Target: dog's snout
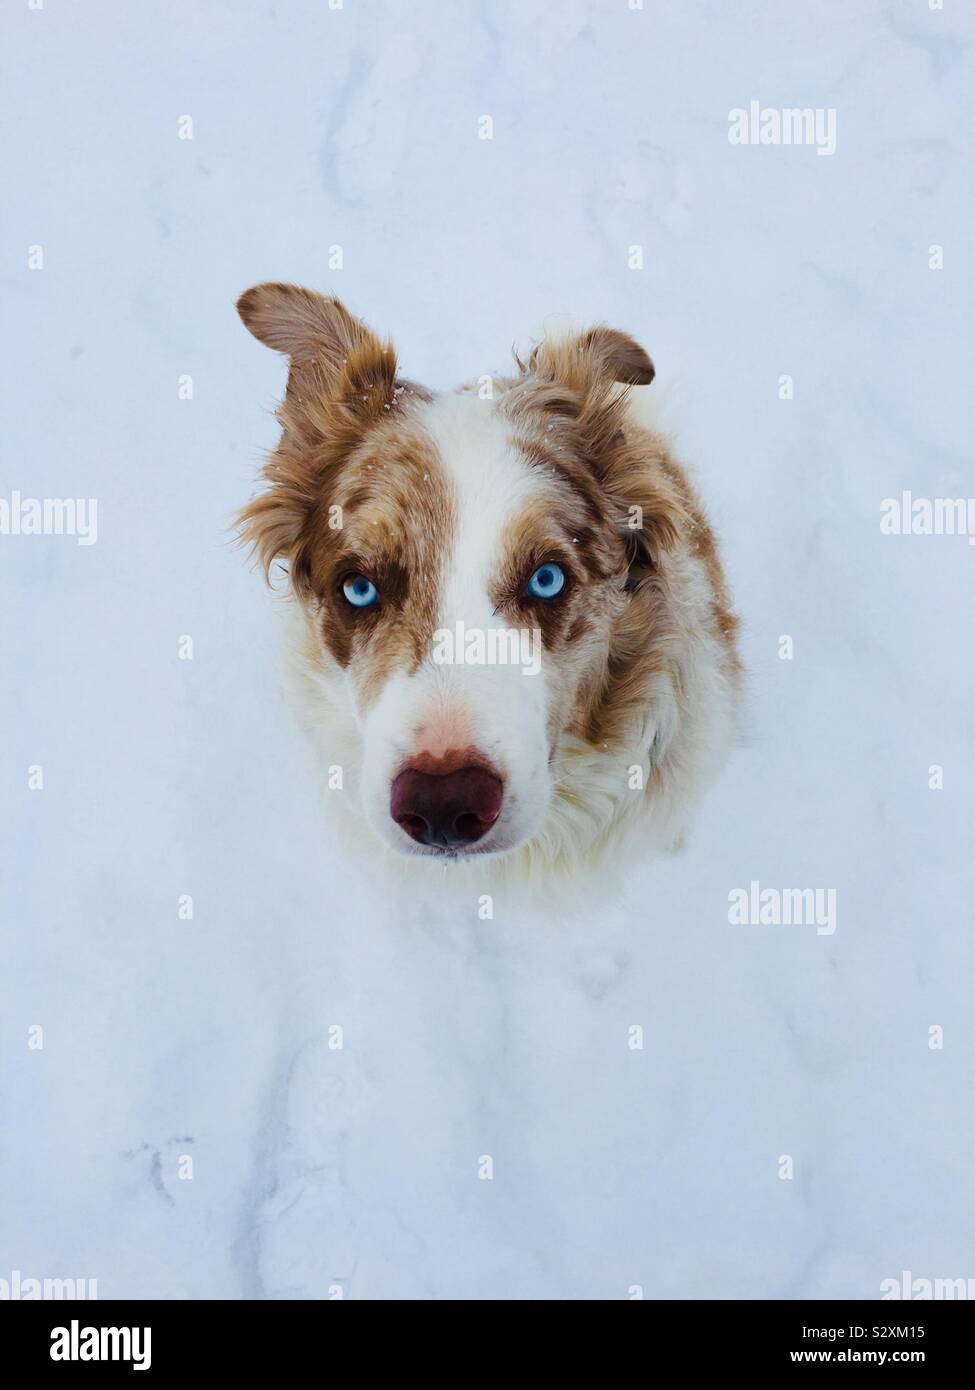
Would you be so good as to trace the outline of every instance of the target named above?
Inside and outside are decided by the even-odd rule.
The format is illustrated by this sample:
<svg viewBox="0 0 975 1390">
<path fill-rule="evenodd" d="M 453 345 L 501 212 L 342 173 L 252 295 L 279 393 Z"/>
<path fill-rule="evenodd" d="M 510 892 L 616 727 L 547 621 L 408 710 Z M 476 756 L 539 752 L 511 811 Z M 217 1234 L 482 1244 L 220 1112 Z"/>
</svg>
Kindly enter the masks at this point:
<svg viewBox="0 0 975 1390">
<path fill-rule="evenodd" d="M 501 778 L 483 766 L 467 765 L 448 772 L 429 771 L 407 766 L 392 782 L 390 810 L 393 820 L 417 843 L 439 849 L 456 849 L 480 840 L 490 829 L 500 815 L 503 793 Z"/>
</svg>

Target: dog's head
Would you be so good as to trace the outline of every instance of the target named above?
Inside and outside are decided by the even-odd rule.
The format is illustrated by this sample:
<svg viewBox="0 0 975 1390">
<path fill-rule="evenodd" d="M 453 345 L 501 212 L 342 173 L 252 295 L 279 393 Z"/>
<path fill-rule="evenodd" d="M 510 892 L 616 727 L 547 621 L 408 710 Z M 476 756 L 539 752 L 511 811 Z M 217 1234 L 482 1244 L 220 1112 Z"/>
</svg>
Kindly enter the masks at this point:
<svg viewBox="0 0 975 1390">
<path fill-rule="evenodd" d="M 293 286 L 265 284 L 246 291 L 237 307 L 252 334 L 291 359 L 279 446 L 264 472 L 269 487 L 243 510 L 240 527 L 265 564 L 285 560 L 295 595 L 312 619 L 330 694 L 351 708 L 363 741 L 361 783 L 367 817 L 383 841 L 405 854 L 454 857 L 507 852 L 540 834 L 550 805 L 560 745 L 567 737 L 605 747 L 636 714 L 635 666 L 647 661 L 647 635 L 662 623 L 660 563 L 688 518 L 677 482 L 626 435 L 624 399 L 628 385 L 650 383 L 654 368 L 641 346 L 605 327 L 537 347 L 517 376 L 464 392 L 436 396 L 397 377 L 395 353 L 335 300 Z"/>
</svg>

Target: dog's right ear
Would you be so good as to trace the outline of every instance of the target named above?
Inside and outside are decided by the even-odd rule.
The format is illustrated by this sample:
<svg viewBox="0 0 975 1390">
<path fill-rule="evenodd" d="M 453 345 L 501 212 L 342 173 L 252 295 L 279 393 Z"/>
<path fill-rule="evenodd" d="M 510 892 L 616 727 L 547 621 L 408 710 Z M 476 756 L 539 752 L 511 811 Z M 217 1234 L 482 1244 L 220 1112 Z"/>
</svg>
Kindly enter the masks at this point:
<svg viewBox="0 0 975 1390">
<path fill-rule="evenodd" d="M 352 315 L 337 298 L 324 296 L 298 286 L 279 283 L 263 283 L 245 291 L 237 301 L 237 310 L 244 324 L 258 340 L 291 359 L 287 393 L 281 416 L 284 427 L 310 442 L 356 432 L 381 417 L 383 410 L 393 404 L 396 384 L 396 354 L 390 342 L 380 340 L 363 322 Z"/>
<path fill-rule="evenodd" d="M 339 301 L 298 286 L 280 283 L 264 283 L 246 290 L 237 301 L 236 308 L 244 324 L 257 339 L 278 352 L 286 354 L 297 364 L 308 364 L 320 358 L 323 366 L 335 368 L 348 353 L 364 344 L 372 335 L 365 326 L 351 315 Z"/>
<path fill-rule="evenodd" d="M 240 537 L 257 551 L 267 575 L 276 558 L 288 561 L 293 585 L 300 592 L 307 587 L 306 539 L 308 523 L 322 499 L 330 476 L 371 427 L 388 418 L 417 389 L 396 381 L 396 356 L 391 344 L 380 340 L 337 300 L 290 284 L 261 284 L 246 291 L 236 303 L 241 318 L 254 337 L 290 359 L 287 392 L 278 413 L 283 429 L 281 441 L 262 473 L 268 488 L 243 509 L 237 518 Z"/>
</svg>

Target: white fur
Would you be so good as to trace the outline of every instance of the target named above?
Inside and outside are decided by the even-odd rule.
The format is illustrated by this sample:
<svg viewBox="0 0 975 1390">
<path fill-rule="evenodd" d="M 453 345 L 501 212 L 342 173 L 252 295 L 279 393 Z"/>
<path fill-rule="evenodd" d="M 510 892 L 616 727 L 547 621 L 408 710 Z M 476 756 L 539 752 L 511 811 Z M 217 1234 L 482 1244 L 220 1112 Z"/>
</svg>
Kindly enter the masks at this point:
<svg viewBox="0 0 975 1390">
<path fill-rule="evenodd" d="M 389 816 L 390 783 L 399 765 L 425 748 L 437 751 L 472 745 L 493 761 L 507 783 L 501 816 L 466 864 L 450 865 L 453 874 L 476 865 L 480 883 L 488 867 L 506 877 L 558 865 L 563 872 L 585 866 L 610 846 L 638 837 L 641 854 L 676 845 L 698 793 L 714 771 L 732 739 L 737 701 L 727 659 L 710 621 L 712 593 L 704 565 L 685 548 L 671 558 L 681 599 L 683 641 L 675 683 L 661 676 L 631 734 L 629 763 L 644 767 L 649 792 L 637 797 L 621 772 L 621 762 L 576 739 L 562 737 L 554 767 L 549 768 L 546 728 L 550 675 L 525 676 L 517 666 L 437 666 L 429 660 L 413 675 L 394 674 L 363 718 L 357 714 L 349 679 L 330 668 L 310 617 L 297 605 L 289 636 L 289 695 L 316 747 L 324 771 L 342 769 L 342 790 L 326 789 L 324 798 L 354 842 L 372 852 L 374 834 L 422 873 L 433 867 L 430 859 Z M 421 415 L 453 486 L 459 525 L 443 592 L 441 627 L 462 620 L 468 627 L 501 625 L 487 592 L 498 561 L 498 537 L 505 522 L 542 483 L 508 445 L 510 430 L 494 402 L 462 394 L 439 397 Z M 633 409 L 645 428 L 645 408 L 638 394 Z"/>
<path fill-rule="evenodd" d="M 506 784 L 501 816 L 475 848 L 478 855 L 503 852 L 530 839 L 540 829 L 551 794 L 546 735 L 547 692 L 545 671 L 529 676 L 517 665 L 436 664 L 430 656 L 414 674 L 394 673 L 360 723 L 364 752 L 362 794 L 366 815 L 374 831 L 392 848 L 414 856 L 429 853 L 406 834 L 389 816 L 390 784 L 401 765 L 424 751 L 441 755 L 455 748 L 473 747 L 493 764 Z M 418 416 L 433 442 L 450 484 L 457 516 L 457 527 L 444 586 L 437 627 L 453 631 L 456 623 L 482 631 L 509 626 L 495 612 L 487 590 L 499 564 L 498 539 L 504 524 L 540 486 L 508 444 L 509 429 L 493 402 L 470 395 L 447 395 L 422 408 Z"/>
</svg>

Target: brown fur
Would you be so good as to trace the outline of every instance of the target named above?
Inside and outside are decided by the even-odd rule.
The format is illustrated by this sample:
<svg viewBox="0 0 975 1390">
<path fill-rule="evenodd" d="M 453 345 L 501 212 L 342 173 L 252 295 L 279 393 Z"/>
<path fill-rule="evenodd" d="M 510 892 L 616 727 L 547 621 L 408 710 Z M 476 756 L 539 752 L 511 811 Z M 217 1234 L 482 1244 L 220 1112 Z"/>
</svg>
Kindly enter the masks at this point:
<svg viewBox="0 0 975 1390">
<path fill-rule="evenodd" d="M 525 464 L 548 479 L 544 492 L 499 537 L 500 568 L 490 597 L 510 624 L 540 628 L 546 649 L 560 664 L 563 704 L 553 711 L 553 749 L 562 728 L 595 746 L 624 746 L 656 683 L 665 676 L 680 690 L 680 619 L 673 592 L 674 576 L 687 555 L 703 563 L 711 586 L 714 630 L 737 677 L 736 626 L 711 529 L 691 484 L 660 438 L 634 426 L 627 415 L 627 387 L 652 381 L 655 369 L 642 347 L 622 333 L 601 326 L 571 339 L 541 342 L 515 377 L 501 383 L 500 405 Z M 450 485 L 412 407 L 430 396 L 397 376 L 395 352 L 335 301 L 287 285 L 261 285 L 240 296 L 239 313 L 256 337 L 291 358 L 280 444 L 263 472 L 268 488 L 240 513 L 241 535 L 255 547 L 267 574 L 277 558 L 286 562 L 296 595 L 317 610 L 323 642 L 336 661 L 353 670 L 360 699 L 368 704 L 393 669 L 415 670 L 429 651 L 436 626 L 444 560 L 456 523 Z M 524 593 L 528 577 L 539 564 L 553 561 L 563 566 L 569 582 L 557 600 L 534 602 Z M 355 572 L 375 580 L 382 599 L 375 607 L 356 611 L 341 596 L 342 581 Z M 341 508 L 342 526 L 329 525 L 334 507 Z M 632 508 L 640 508 L 641 525 L 631 526 Z"/>
<path fill-rule="evenodd" d="M 297 592 L 310 593 L 312 556 L 328 494 L 342 465 L 356 452 L 368 432 L 387 423 L 389 414 L 398 414 L 414 395 L 427 399 L 425 391 L 397 379 L 395 353 L 390 343 L 383 343 L 338 302 L 292 285 L 266 284 L 247 290 L 237 302 L 238 313 L 250 331 L 264 343 L 291 357 L 286 396 L 278 412 L 283 432 L 280 444 L 263 472 L 269 489 L 242 510 L 239 521 L 242 538 L 254 546 L 268 574 L 274 559 L 285 558 Z"/>
<path fill-rule="evenodd" d="M 270 489 L 243 509 L 239 519 L 241 536 L 257 550 L 267 574 L 276 558 L 285 560 L 298 597 L 320 606 L 322 639 L 343 667 L 357 654 L 367 655 L 355 674 L 365 700 L 395 667 L 415 668 L 429 649 L 436 623 L 440 562 L 454 521 L 448 485 L 432 449 L 409 415 L 411 401 L 429 399 L 426 392 L 397 378 L 395 352 L 336 302 L 287 285 L 265 285 L 246 292 L 237 303 L 241 317 L 257 338 L 291 357 L 287 395 L 278 413 L 284 430 L 278 447 L 263 472 Z M 383 601 L 373 609 L 355 610 L 341 597 L 341 582 L 353 573 L 364 573 L 379 586 Z M 329 525 L 331 517 L 341 515 L 341 526 Z"/>
<path fill-rule="evenodd" d="M 737 672 L 736 618 L 731 611 L 714 537 L 690 483 L 661 440 L 630 425 L 620 384 L 652 380 L 654 368 L 640 347 L 622 334 L 601 328 L 571 339 L 542 343 L 522 366 L 522 376 L 507 385 L 502 404 L 525 437 L 518 442 L 529 462 L 557 476 L 580 500 L 588 517 L 580 557 L 594 579 L 609 578 L 629 600 L 616 606 L 609 649 L 574 722 L 574 733 L 596 745 L 624 742 L 655 679 L 667 671 L 677 679 L 670 654 L 677 646 L 669 579 L 669 556 L 683 545 L 702 560 L 710 578 L 716 632 L 726 647 L 729 665 Z M 565 630 L 575 641 L 591 625 L 585 615 L 568 614 Z M 639 506 L 643 524 L 633 530 L 629 523 L 632 508 Z"/>
</svg>

